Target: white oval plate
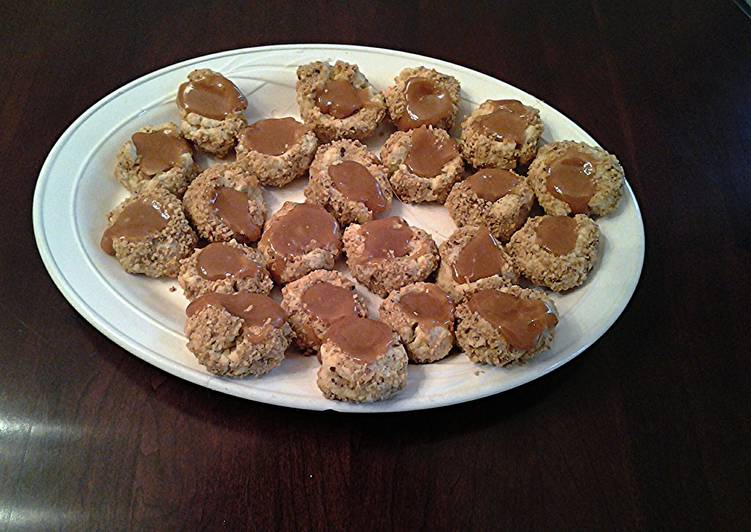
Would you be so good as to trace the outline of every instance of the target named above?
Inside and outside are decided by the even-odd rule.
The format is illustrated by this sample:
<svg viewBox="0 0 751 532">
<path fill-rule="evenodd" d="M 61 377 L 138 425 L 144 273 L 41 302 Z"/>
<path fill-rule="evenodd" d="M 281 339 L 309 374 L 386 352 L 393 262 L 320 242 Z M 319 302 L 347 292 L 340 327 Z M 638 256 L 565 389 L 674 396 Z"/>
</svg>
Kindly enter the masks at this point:
<svg viewBox="0 0 751 532">
<path fill-rule="evenodd" d="M 618 212 L 598 220 L 604 239 L 603 255 L 586 285 L 564 296 L 553 295 L 562 317 L 551 349 L 524 365 L 499 368 L 475 365 L 460 353 L 432 365 L 409 365 L 408 387 L 391 400 L 365 405 L 353 405 L 324 399 L 315 385 L 316 359 L 291 352 L 280 367 L 263 377 L 236 380 L 209 375 L 186 348 L 183 333 L 185 301 L 180 289 L 170 292 L 176 281 L 151 279 L 125 274 L 116 261 L 99 250 L 99 242 L 109 211 L 128 194 L 112 178 L 115 156 L 122 143 L 140 126 L 180 120 L 174 102 L 177 87 L 193 68 L 211 68 L 231 78 L 249 98 L 248 122 L 271 116 L 298 116 L 294 91 L 296 66 L 316 60 L 342 60 L 357 64 L 377 89 L 385 89 L 402 68 L 423 65 L 456 77 L 462 83 L 461 115 L 456 123 L 485 99 L 514 98 L 539 109 L 545 126 L 544 142 L 568 139 L 597 144 L 583 129 L 544 102 L 518 89 L 483 74 L 439 60 L 398 51 L 352 46 L 322 45 L 280 45 L 222 52 L 169 66 L 125 85 L 91 107 L 66 130 L 46 158 L 37 183 L 33 208 L 34 229 L 39 251 L 53 280 L 75 309 L 107 337 L 142 359 L 174 375 L 212 389 L 261 402 L 304 409 L 373 412 L 417 410 L 464 402 L 501 392 L 538 378 L 572 359 L 598 339 L 620 315 L 632 295 L 641 273 L 644 251 L 644 232 L 638 204 L 628 183 Z M 391 212 L 431 232 L 439 245 L 456 227 L 442 206 L 409 206 L 396 201 Z M 302 201 L 303 179 L 280 191 L 264 191 L 271 213 L 287 199 Z M 368 144 L 375 149 L 385 140 L 383 134 Z M 377 309 L 377 298 L 370 296 L 371 311 Z"/>
</svg>

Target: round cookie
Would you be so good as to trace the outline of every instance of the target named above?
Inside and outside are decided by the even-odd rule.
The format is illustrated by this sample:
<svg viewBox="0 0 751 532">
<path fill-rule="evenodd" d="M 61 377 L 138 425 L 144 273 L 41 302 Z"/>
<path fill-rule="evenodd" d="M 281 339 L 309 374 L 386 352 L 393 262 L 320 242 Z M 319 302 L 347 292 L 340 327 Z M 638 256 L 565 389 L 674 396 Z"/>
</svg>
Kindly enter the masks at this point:
<svg viewBox="0 0 751 532">
<path fill-rule="evenodd" d="M 464 174 L 464 164 L 454 141 L 445 130 L 424 126 L 408 131 L 397 131 L 388 138 L 381 150 L 381 159 L 390 173 L 390 181 L 394 191 L 401 200 L 408 203 L 428 202 L 435 201 L 443 203 L 452 187 Z"/>
<path fill-rule="evenodd" d="M 397 332 L 407 351 L 410 361 L 418 363 L 426 363 L 435 362 L 447 356 L 453 347 L 454 339 L 454 307 L 450 298 L 435 284 L 418 282 L 394 291 L 382 302 L 379 312 L 379 319 L 390 326 Z"/>
<path fill-rule="evenodd" d="M 388 325 L 378 321 L 361 318 L 351 317 L 341 319 L 329 328 L 326 339 L 320 350 L 321 365 L 317 375 L 317 385 L 326 398 L 357 403 L 370 402 L 388 399 L 406 386 L 408 357 L 397 336 Z"/>
<path fill-rule="evenodd" d="M 543 146 L 528 171 L 529 181 L 540 204 L 548 215 L 590 214 L 598 216 L 607 215 L 615 210 L 621 197 L 624 175 L 624 171 L 617 158 L 603 149 L 572 141 L 562 141 Z"/>
<path fill-rule="evenodd" d="M 160 186 L 179 197 L 183 195 L 188 186 L 200 170 L 194 160 L 192 146 L 183 138 L 175 124 L 166 123 L 161 125 L 141 128 L 126 141 L 117 155 L 114 173 L 118 182 L 131 192 L 135 191 L 146 182 L 150 186 Z"/>
<path fill-rule="evenodd" d="M 513 362 L 524 362 L 551 345 L 558 320 L 557 310 L 552 300 L 542 290 L 526 289 L 513 285 L 506 285 L 499 279 L 492 280 L 488 279 L 482 287 L 476 287 L 466 292 L 463 299 L 456 309 L 457 324 L 456 331 L 457 343 L 471 361 L 477 363 L 504 366 Z"/>
<path fill-rule="evenodd" d="M 321 205 L 328 211 L 344 226 L 353 222 L 361 224 L 371 220 L 377 215 L 389 209 L 391 205 L 392 195 L 386 168 L 381 164 L 376 155 L 369 151 L 365 145 L 355 140 L 341 140 L 320 146 L 310 167 L 310 179 L 305 191 L 306 200 Z"/>
<path fill-rule="evenodd" d="M 367 310 L 364 299 L 357 291 L 354 283 L 337 271 L 319 270 L 310 273 L 282 288 L 283 299 L 281 304 L 289 316 L 288 320 L 295 333 L 295 342 L 303 351 L 317 351 L 324 339 L 327 329 L 337 320 L 348 316 L 367 317 Z"/>
<path fill-rule="evenodd" d="M 179 86 L 176 103 L 182 119 L 180 129 L 185 138 L 191 141 L 199 148 L 218 157 L 224 157 L 235 146 L 237 133 L 246 125 L 245 111 L 247 107 L 247 101 L 239 89 L 229 80 L 220 74 L 209 69 L 199 69 L 191 72 L 188 76 L 188 81 Z"/>
<path fill-rule="evenodd" d="M 258 121 L 241 130 L 238 134 L 238 142 L 236 146 L 237 161 L 247 172 L 256 177 L 262 185 L 281 187 L 306 174 L 318 145 L 318 140 L 314 133 L 295 119 L 288 118 L 271 118 Z"/>
<path fill-rule="evenodd" d="M 353 223 L 345 230 L 343 240 L 349 268 L 355 278 L 372 292 L 384 298 L 390 292 L 412 283 L 426 280 L 439 264 L 438 252 L 432 237 L 425 231 L 416 227 L 411 227 L 400 217 L 390 217 L 371 221 L 361 225 Z"/>
<path fill-rule="evenodd" d="M 274 301 L 267 296 L 242 291 L 231 294 L 208 293 L 193 301 L 186 309 L 187 318 L 185 333 L 188 338 L 187 347 L 210 373 L 230 377 L 261 376 L 279 365 L 282 361 L 292 336 L 292 330 L 286 321 L 283 309 Z"/>
<path fill-rule="evenodd" d="M 186 298 L 192 300 L 207 293 L 230 293 L 242 291 L 267 295 L 273 289 L 273 283 L 264 265 L 265 257 L 255 249 L 239 244 L 234 239 L 227 242 L 214 242 L 201 249 L 197 249 L 190 257 L 182 260 L 178 280 Z"/>
<path fill-rule="evenodd" d="M 542 135 L 544 127 L 536 108 L 524 105 L 516 100 L 488 100 L 483 103 L 463 121 L 459 145 L 465 160 L 474 167 L 493 167 L 513 169 L 520 165 L 525 165 L 532 161 L 537 151 L 538 143 Z"/>
<path fill-rule="evenodd" d="M 495 237 L 503 242 L 507 242 L 513 234 L 522 226 L 529 215 L 534 201 L 534 194 L 525 177 L 508 170 L 493 168 L 485 168 L 478 171 L 466 179 L 454 185 L 446 200 L 445 205 L 457 226 L 473 225 L 478 226 L 487 226 Z"/>
<path fill-rule="evenodd" d="M 564 216 L 552 216 L 548 215 L 530 218 L 520 230 L 512 236 L 507 248 L 517 270 L 533 283 L 560 292 L 579 286 L 584 282 L 598 257 L 600 232 L 597 224 L 585 215 L 579 214 L 572 218 Z"/>
<path fill-rule="evenodd" d="M 108 216 L 108 225 L 101 240 L 101 247 L 107 253 L 114 256 L 126 272 L 143 274 L 149 277 L 177 277 L 180 265 L 180 260 L 192 253 L 198 240 L 183 212 L 180 200 L 163 188 L 144 186 L 113 209 Z"/>
<path fill-rule="evenodd" d="M 191 184 L 185 194 L 183 202 L 186 213 L 201 237 L 210 241 L 227 241 L 234 239 L 241 243 L 252 243 L 261 237 L 261 229 L 265 218 L 266 208 L 261 190 L 255 178 L 244 171 L 239 165 L 232 163 L 224 163 L 211 166 L 200 174 Z"/>
<path fill-rule="evenodd" d="M 376 91 L 355 65 L 338 61 L 333 66 L 323 62 L 315 62 L 297 67 L 297 75 L 296 94 L 301 116 L 306 125 L 312 128 L 321 142 L 329 142 L 338 138 L 362 139 L 372 136 L 386 114 L 384 96 Z"/>
<path fill-rule="evenodd" d="M 452 128 L 459 105 L 460 83 L 455 78 L 424 67 L 403 69 L 394 80 L 395 84 L 383 91 L 390 118 L 397 128 L 403 131 L 427 125 L 447 130 Z"/>
<path fill-rule="evenodd" d="M 338 222 L 321 206 L 308 203 L 285 202 L 281 208 L 267 221 L 258 248 L 266 257 L 266 265 L 275 281 L 284 284 L 300 278 L 312 271 L 322 269 L 333 270 L 335 261 L 341 250 L 341 234 Z"/>
<path fill-rule="evenodd" d="M 518 279 L 511 257 L 506 253 L 501 244 L 490 233 L 486 226 L 466 226 L 456 230 L 439 248 L 441 259 L 436 281 L 438 285 L 456 301 L 460 299 L 466 291 L 475 287 L 480 280 L 496 278 L 507 284 L 516 283 Z"/>
</svg>

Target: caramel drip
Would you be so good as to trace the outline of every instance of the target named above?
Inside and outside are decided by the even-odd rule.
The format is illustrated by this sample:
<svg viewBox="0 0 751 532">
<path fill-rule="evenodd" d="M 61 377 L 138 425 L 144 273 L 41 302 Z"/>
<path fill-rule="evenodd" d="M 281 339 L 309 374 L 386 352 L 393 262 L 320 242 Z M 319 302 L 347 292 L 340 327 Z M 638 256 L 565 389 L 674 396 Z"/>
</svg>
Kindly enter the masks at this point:
<svg viewBox="0 0 751 532">
<path fill-rule="evenodd" d="M 494 289 L 487 289 L 479 291 L 472 295 L 469 301 L 469 308 L 499 330 L 511 348 L 522 350 L 531 350 L 536 347 L 541 335 L 557 325 L 558 319 L 549 307 L 542 301 L 534 299 L 525 299 Z"/>
<path fill-rule="evenodd" d="M 525 140 L 525 135 L 526 129 L 530 123 L 531 113 L 526 109 L 522 103 L 516 100 L 496 100 L 492 102 L 493 104 L 493 110 L 488 114 L 482 115 L 478 117 L 477 122 L 481 127 L 485 133 L 493 137 L 497 140 L 512 140 L 518 145 L 523 145 Z"/>
<path fill-rule="evenodd" d="M 576 221 L 572 218 L 565 216 L 544 216 L 535 229 L 536 239 L 539 245 L 550 252 L 559 256 L 568 254 L 575 249 L 578 234 Z"/>
<path fill-rule="evenodd" d="M 113 240 L 122 237 L 132 241 L 144 240 L 147 236 L 157 233 L 166 227 L 170 217 L 158 202 L 142 199 L 132 202 L 121 211 L 113 224 L 105 230 L 100 243 L 101 248 L 109 255 L 114 255 Z"/>
<path fill-rule="evenodd" d="M 177 105 L 187 113 L 194 113 L 204 117 L 216 120 L 224 120 L 228 115 L 247 109 L 247 100 L 237 87 L 228 79 L 218 74 L 212 74 L 202 78 L 186 82 L 180 85 L 177 98 Z"/>
<path fill-rule="evenodd" d="M 316 104 L 320 111 L 337 119 L 341 119 L 346 118 L 354 114 L 364 107 L 369 102 L 369 93 L 367 89 L 357 89 L 347 80 L 340 79 L 327 81 L 323 87 L 318 92 L 316 96 Z"/>
<path fill-rule="evenodd" d="M 326 324 L 330 324 L 339 319 L 344 317 L 357 315 L 357 310 L 353 291 L 327 282 L 319 282 L 308 288 L 301 296 L 301 302 L 307 309 L 311 313 Z"/>
<path fill-rule="evenodd" d="M 467 181 L 473 192 L 479 197 L 490 202 L 494 202 L 510 193 L 513 188 L 519 183 L 519 177 L 507 170 L 496 168 L 486 168 L 480 170 L 468 178 Z"/>
<path fill-rule="evenodd" d="M 575 148 L 567 152 L 547 169 L 546 187 L 549 193 L 568 204 L 574 214 L 587 214 L 589 210 L 589 203 L 595 191 L 595 186 L 592 177 L 594 170 L 594 165 L 588 156 Z"/>
<path fill-rule="evenodd" d="M 211 281 L 232 277 L 238 278 L 253 277 L 258 274 L 258 265 L 240 250 L 225 243 L 211 243 L 200 251 L 197 260 L 197 268 L 200 276 Z"/>
<path fill-rule="evenodd" d="M 400 130 L 414 129 L 426 125 L 438 125 L 446 118 L 452 116 L 453 108 L 449 94 L 428 78 L 415 77 L 408 80 L 405 87 L 406 110 L 398 121 L 397 126 Z"/>
<path fill-rule="evenodd" d="M 186 312 L 187 316 L 191 317 L 207 307 L 223 308 L 232 315 L 241 318 L 246 326 L 262 326 L 268 324 L 275 328 L 281 327 L 286 319 L 286 314 L 280 305 L 267 296 L 246 291 L 242 291 L 230 294 L 211 293 L 201 296 L 188 305 Z"/>
<path fill-rule="evenodd" d="M 453 326 L 453 304 L 446 294 L 438 287 L 431 284 L 408 292 L 400 296 L 399 303 L 403 311 L 417 321 L 420 326 L 424 328 L 443 327 L 450 330 Z"/>
<path fill-rule="evenodd" d="M 386 209 L 387 203 L 379 184 L 364 165 L 350 160 L 346 160 L 328 167 L 328 174 L 332 180 L 332 185 L 349 200 L 363 203 L 374 214 L 379 214 Z"/>
<path fill-rule="evenodd" d="M 405 162 L 411 172 L 419 176 L 428 178 L 436 176 L 441 173 L 444 165 L 458 156 L 455 141 L 450 138 L 445 140 L 441 139 L 427 127 L 423 126 L 412 131 L 411 138 L 411 147 Z"/>
<path fill-rule="evenodd" d="M 183 155 L 192 153 L 189 143 L 182 138 L 178 136 L 176 132 L 170 129 L 164 129 L 148 133 L 138 132 L 131 137 L 137 153 L 140 158 L 139 167 L 141 173 L 148 176 L 152 176 L 172 168 L 178 165 Z"/>
<path fill-rule="evenodd" d="M 487 227 L 482 227 L 459 253 L 453 265 L 453 277 L 456 282 L 461 284 L 473 282 L 491 276 L 501 274 L 506 263 L 505 254 L 500 244 L 490 233 Z"/>
<path fill-rule="evenodd" d="M 230 229 L 234 234 L 236 240 L 243 243 L 248 243 L 253 242 L 259 239 L 261 235 L 261 228 L 252 219 L 250 214 L 248 197 L 247 193 L 228 187 L 218 187 L 211 201 L 211 202 L 217 214 Z"/>
<path fill-rule="evenodd" d="M 329 328 L 326 334 L 327 340 L 332 342 L 345 354 L 366 364 L 374 362 L 380 357 L 388 352 L 393 340 L 393 332 L 389 326 L 379 321 L 356 317 L 347 317 L 338 320 Z"/>
<path fill-rule="evenodd" d="M 267 155 L 279 156 L 285 153 L 304 136 L 307 131 L 305 126 L 293 118 L 285 118 L 261 120 L 243 129 L 239 135 L 239 142 L 248 149 Z"/>
<path fill-rule="evenodd" d="M 405 256 L 410 253 L 410 243 L 414 235 L 412 230 L 404 220 L 398 217 L 389 217 L 382 219 L 370 221 L 362 225 L 361 232 L 365 240 L 365 254 L 366 260 L 396 258 Z"/>
</svg>

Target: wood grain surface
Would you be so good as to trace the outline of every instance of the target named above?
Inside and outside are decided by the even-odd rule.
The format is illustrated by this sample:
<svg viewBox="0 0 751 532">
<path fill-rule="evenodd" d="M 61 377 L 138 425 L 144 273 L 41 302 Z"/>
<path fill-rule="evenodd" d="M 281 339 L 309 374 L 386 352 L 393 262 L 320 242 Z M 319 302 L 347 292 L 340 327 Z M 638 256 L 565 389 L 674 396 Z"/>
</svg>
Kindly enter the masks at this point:
<svg viewBox="0 0 751 532">
<path fill-rule="evenodd" d="M 1 2 L 0 213 L 0 529 L 326 529 L 337 530 L 610 529 L 751 529 L 751 350 L 748 302 L 751 260 L 751 22 L 733 2 L 593 2 L 200 2 Z M 641 281 L 630 305 L 608 333 L 580 357 L 546 377 L 507 393 L 467 404 L 419 413 L 362 416 L 287 410 L 225 396 L 174 378 L 120 349 L 85 322 L 54 287 L 38 256 L 31 228 L 31 201 L 39 169 L 55 140 L 74 119 L 97 100 L 131 80 L 171 63 L 220 50 L 265 44 L 298 42 L 349 43 L 394 48 L 441 58 L 487 73 L 536 95 L 575 120 L 621 160 L 642 207 L 647 237 L 646 261 Z"/>
</svg>

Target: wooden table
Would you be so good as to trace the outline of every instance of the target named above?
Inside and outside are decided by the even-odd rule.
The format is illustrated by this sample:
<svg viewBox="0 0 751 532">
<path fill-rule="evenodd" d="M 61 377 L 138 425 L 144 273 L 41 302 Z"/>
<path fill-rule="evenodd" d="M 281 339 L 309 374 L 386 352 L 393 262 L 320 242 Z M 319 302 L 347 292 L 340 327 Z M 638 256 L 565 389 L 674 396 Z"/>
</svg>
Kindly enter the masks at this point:
<svg viewBox="0 0 751 532">
<path fill-rule="evenodd" d="M 2 12 L 0 129 L 2 209 L 0 267 L 0 528 L 86 528 L 411 529 L 751 528 L 751 346 L 748 296 L 751 284 L 751 21 L 732 2 L 631 2 L 385 3 L 266 2 L 251 6 L 244 2 L 177 7 L 165 2 L 103 3 L 5 3 Z M 647 239 L 645 270 L 631 304 L 610 331 L 583 355 L 547 377 L 496 397 L 435 411 L 371 416 L 295 411 L 236 399 L 178 380 L 122 350 L 92 328 L 67 304 L 44 270 L 33 241 L 30 211 L 36 176 L 49 149 L 67 126 L 94 102 L 126 82 L 173 62 L 225 49 L 284 42 L 340 42 L 395 48 L 442 58 L 495 76 L 534 94 L 573 118 L 621 160 L 643 210 Z"/>
</svg>

